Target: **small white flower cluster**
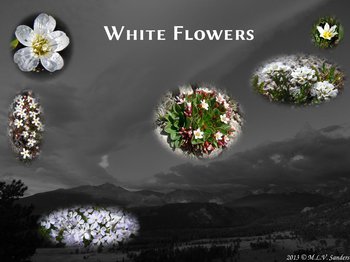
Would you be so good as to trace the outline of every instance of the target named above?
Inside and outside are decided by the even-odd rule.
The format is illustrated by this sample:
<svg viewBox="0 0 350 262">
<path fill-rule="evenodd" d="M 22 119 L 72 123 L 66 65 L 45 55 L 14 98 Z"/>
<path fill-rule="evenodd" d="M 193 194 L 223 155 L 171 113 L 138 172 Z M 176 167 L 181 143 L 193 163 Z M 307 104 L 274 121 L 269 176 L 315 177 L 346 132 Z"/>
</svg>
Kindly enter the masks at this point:
<svg viewBox="0 0 350 262">
<path fill-rule="evenodd" d="M 279 57 L 270 61 L 258 69 L 254 74 L 254 79 L 256 79 L 256 87 L 259 92 L 267 96 L 272 100 L 286 101 L 300 103 L 317 103 L 328 100 L 337 96 L 338 92 L 338 88 L 325 79 L 319 78 L 320 72 L 323 72 L 324 68 L 330 68 L 333 66 L 324 60 L 313 56 L 297 55 L 293 55 L 291 56 L 287 56 Z M 335 72 L 339 72 L 336 68 Z"/>
<path fill-rule="evenodd" d="M 136 219 L 129 214 L 117 208 L 99 208 L 88 206 L 86 207 L 76 207 L 68 209 L 63 209 L 53 212 L 47 216 L 43 217 L 40 222 L 43 232 L 46 232 L 53 242 L 57 244 L 63 244 L 66 246 L 70 246 L 96 248 L 117 245 L 122 242 L 129 240 L 132 235 L 136 235 L 139 229 L 139 225 Z"/>
<path fill-rule="evenodd" d="M 291 67 L 281 62 L 277 61 L 275 62 L 273 62 L 267 65 L 262 69 L 262 73 L 264 74 L 271 75 L 275 75 L 277 73 L 281 72 L 283 73 L 291 71 Z"/>
<path fill-rule="evenodd" d="M 40 153 L 40 148 L 42 137 L 44 130 L 44 126 L 42 120 L 42 116 L 43 112 L 38 100 L 34 95 L 32 91 L 24 91 L 16 96 L 12 104 L 10 109 L 9 120 L 9 137 L 15 152 L 19 157 L 20 160 L 27 161 L 31 160 L 37 157 Z"/>
<path fill-rule="evenodd" d="M 318 100 L 322 101 L 326 101 L 337 96 L 338 92 L 338 89 L 335 88 L 333 84 L 329 83 L 328 81 L 324 81 L 322 82 L 318 82 L 312 86 L 311 91 L 311 95 L 315 97 L 317 97 Z"/>
<path fill-rule="evenodd" d="M 299 85 L 303 85 L 307 83 L 313 83 L 317 81 L 316 71 L 307 66 L 302 66 L 304 67 L 299 67 L 294 70 L 291 74 L 291 82 L 294 84 Z"/>
<path fill-rule="evenodd" d="M 259 84 L 264 83 L 264 90 L 274 90 L 280 88 L 286 89 L 288 85 L 281 85 L 285 79 L 291 83 L 296 86 L 301 85 L 308 83 L 313 83 L 317 80 L 316 71 L 307 66 L 297 67 L 293 68 L 280 62 L 273 62 L 269 64 L 262 68 L 261 73 L 259 79 Z"/>
</svg>

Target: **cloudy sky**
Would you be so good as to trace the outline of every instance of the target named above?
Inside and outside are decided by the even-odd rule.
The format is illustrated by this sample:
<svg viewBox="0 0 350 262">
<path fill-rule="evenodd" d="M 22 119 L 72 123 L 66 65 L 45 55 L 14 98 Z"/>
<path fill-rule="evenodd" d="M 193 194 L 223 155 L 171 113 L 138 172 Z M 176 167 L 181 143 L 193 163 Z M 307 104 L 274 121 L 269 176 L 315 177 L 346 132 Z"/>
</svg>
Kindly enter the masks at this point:
<svg viewBox="0 0 350 262">
<path fill-rule="evenodd" d="M 348 122 L 350 92 L 346 89 L 336 100 L 318 107 L 296 108 L 271 104 L 254 93 L 250 88 L 249 81 L 252 71 L 262 62 L 274 55 L 304 52 L 325 57 L 338 63 L 347 74 L 350 63 L 347 36 L 339 47 L 330 51 L 318 50 L 312 45 L 309 34 L 312 23 L 321 15 L 336 15 L 346 28 L 350 28 L 350 21 L 347 12 L 348 1 L 299 0 L 295 1 L 266 0 L 262 3 L 253 0 L 225 1 L 164 1 L 160 0 L 140 1 L 99 1 L 95 0 L 23 1 L 4 1 L 0 12 L 2 43 L 0 51 L 1 66 L 0 75 L 1 90 L 0 101 L 0 179 L 22 178 L 29 187 L 31 193 L 84 184 L 100 184 L 106 182 L 134 184 L 146 183 L 175 168 L 193 164 L 176 156 L 164 148 L 153 134 L 152 112 L 163 93 L 187 82 L 199 81 L 210 82 L 227 91 L 240 102 L 244 110 L 246 122 L 244 134 L 237 145 L 221 158 L 230 160 L 237 153 L 271 141 L 278 141 L 294 136 L 307 122 L 315 129 Z M 70 54 L 63 71 L 50 77 L 34 76 L 18 71 L 7 46 L 16 27 L 28 17 L 44 11 L 63 21 L 72 40 Z M 46 125 L 46 136 L 41 158 L 28 167 L 17 161 L 10 150 L 6 134 L 8 108 L 15 94 L 25 88 L 32 88 L 40 98 L 45 111 Z M 214 42 L 166 41 L 108 41 L 103 29 L 104 25 L 124 25 L 133 29 L 171 29 L 175 25 L 182 25 L 190 29 L 255 29 L 255 41 L 218 41 Z M 217 164 L 196 162 L 202 168 Z"/>
</svg>

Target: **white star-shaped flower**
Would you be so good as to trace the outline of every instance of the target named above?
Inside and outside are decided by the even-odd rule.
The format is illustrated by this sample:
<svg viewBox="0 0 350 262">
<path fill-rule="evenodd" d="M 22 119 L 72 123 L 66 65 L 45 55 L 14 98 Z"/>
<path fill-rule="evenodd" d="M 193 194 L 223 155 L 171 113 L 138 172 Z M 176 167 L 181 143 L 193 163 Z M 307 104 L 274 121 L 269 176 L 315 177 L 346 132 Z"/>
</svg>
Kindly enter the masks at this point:
<svg viewBox="0 0 350 262">
<path fill-rule="evenodd" d="M 30 134 L 26 131 L 25 130 L 22 134 L 24 138 L 27 138 L 29 135 Z"/>
<path fill-rule="evenodd" d="M 30 159 L 31 158 L 30 151 L 25 148 L 23 148 L 22 152 L 19 154 L 21 154 L 23 159 Z"/>
<path fill-rule="evenodd" d="M 217 101 L 220 105 L 221 104 L 225 102 L 225 99 L 224 94 L 223 96 L 220 92 L 216 97 L 216 103 Z"/>
<path fill-rule="evenodd" d="M 338 34 L 336 31 L 337 26 L 335 25 L 334 24 L 331 28 L 330 25 L 327 23 L 326 23 L 323 29 L 321 26 L 317 26 L 317 30 L 319 31 L 320 37 L 321 37 L 327 40 L 331 40 L 334 36 Z"/>
<path fill-rule="evenodd" d="M 41 123 L 39 118 L 35 117 L 34 119 L 33 117 L 32 124 L 33 124 L 38 127 L 41 126 Z"/>
<path fill-rule="evenodd" d="M 17 128 L 21 128 L 19 127 L 23 126 L 23 121 L 19 119 L 15 119 L 14 124 Z"/>
<path fill-rule="evenodd" d="M 217 132 L 216 132 L 214 136 L 215 136 L 215 138 L 217 141 L 222 140 L 223 134 L 219 131 Z"/>
<path fill-rule="evenodd" d="M 23 106 L 22 106 L 18 104 L 19 105 L 16 105 L 14 112 L 16 114 L 20 113 L 23 109 Z"/>
<path fill-rule="evenodd" d="M 35 145 L 37 141 L 34 139 L 30 138 L 29 140 L 28 138 L 28 144 L 27 144 L 30 148 L 34 146 Z"/>
<path fill-rule="evenodd" d="M 36 109 L 37 105 L 38 105 L 35 101 L 31 101 L 29 104 L 30 109 Z"/>
<path fill-rule="evenodd" d="M 24 48 L 18 50 L 14 55 L 14 61 L 22 71 L 28 72 L 34 70 L 40 62 L 47 71 L 52 72 L 62 69 L 64 65 L 64 60 L 58 52 L 61 51 L 67 47 L 70 41 L 66 34 L 62 31 L 54 31 L 56 26 L 56 22 L 54 18 L 42 12 L 34 21 L 34 30 L 25 25 L 18 26 L 15 32 L 16 37 L 21 44 L 25 46 Z"/>
<path fill-rule="evenodd" d="M 34 111 L 30 111 L 29 114 L 31 118 L 35 118 L 38 114 L 38 113 Z"/>
<path fill-rule="evenodd" d="M 203 137 L 204 132 L 201 131 L 199 127 L 198 129 L 194 131 L 195 140 L 196 139 L 202 139 Z"/>
<path fill-rule="evenodd" d="M 21 99 L 17 101 L 17 105 L 21 107 L 25 106 L 24 105 L 24 100 L 22 97 Z"/>
<path fill-rule="evenodd" d="M 17 115 L 25 120 L 29 117 L 27 115 L 25 111 L 26 110 L 21 110 L 23 111 L 20 111 Z"/>
<path fill-rule="evenodd" d="M 205 100 L 202 100 L 200 105 L 201 105 L 202 108 L 206 110 L 208 110 L 209 107 L 208 102 L 207 104 Z"/>
<path fill-rule="evenodd" d="M 220 118 L 221 122 L 226 123 L 224 124 L 229 124 L 227 123 L 231 120 L 224 114 L 219 116 L 221 117 Z"/>
</svg>

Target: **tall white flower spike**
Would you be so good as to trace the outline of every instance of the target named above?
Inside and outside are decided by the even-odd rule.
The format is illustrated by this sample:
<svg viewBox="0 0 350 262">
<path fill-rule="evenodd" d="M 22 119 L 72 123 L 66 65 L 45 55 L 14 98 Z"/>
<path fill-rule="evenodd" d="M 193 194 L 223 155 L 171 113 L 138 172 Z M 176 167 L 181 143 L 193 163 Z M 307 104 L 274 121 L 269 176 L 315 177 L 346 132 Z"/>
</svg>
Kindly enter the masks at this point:
<svg viewBox="0 0 350 262">
<path fill-rule="evenodd" d="M 52 17 L 42 12 L 35 20 L 33 29 L 25 25 L 18 26 L 15 32 L 16 37 L 21 44 L 25 46 L 24 48 L 18 50 L 14 55 L 14 61 L 18 66 L 21 71 L 28 72 L 33 71 L 38 66 L 40 62 L 47 71 L 52 72 L 62 69 L 64 65 L 64 60 L 58 52 L 63 50 L 69 45 L 70 41 L 67 35 L 62 31 L 54 31 L 56 24 L 56 20 Z"/>
</svg>

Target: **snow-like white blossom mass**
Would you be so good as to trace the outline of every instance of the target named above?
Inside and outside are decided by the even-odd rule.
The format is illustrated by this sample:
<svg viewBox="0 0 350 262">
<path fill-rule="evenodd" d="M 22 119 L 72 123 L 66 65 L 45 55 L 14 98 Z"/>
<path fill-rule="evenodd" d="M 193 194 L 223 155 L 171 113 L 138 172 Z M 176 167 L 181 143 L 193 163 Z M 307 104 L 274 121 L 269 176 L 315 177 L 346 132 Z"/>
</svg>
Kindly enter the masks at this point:
<svg viewBox="0 0 350 262">
<path fill-rule="evenodd" d="M 54 211 L 48 215 L 41 218 L 40 222 L 41 228 L 41 233 L 45 236 L 49 237 L 54 243 L 70 246 L 96 248 L 101 247 L 114 246 L 127 241 L 131 238 L 136 235 L 139 229 L 139 224 L 135 217 L 118 208 L 114 207 L 103 208 L 99 207 L 85 206 L 87 207 L 76 207 Z"/>
<path fill-rule="evenodd" d="M 292 55 L 274 58 L 256 70 L 253 76 L 253 86 L 259 93 L 267 97 L 272 101 L 276 101 L 288 103 L 301 104 L 317 104 L 331 99 L 337 96 L 344 83 L 344 75 L 339 68 L 323 59 L 314 56 L 300 55 Z"/>
</svg>

